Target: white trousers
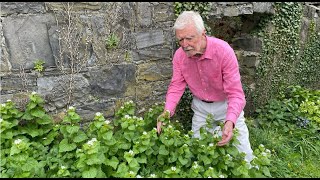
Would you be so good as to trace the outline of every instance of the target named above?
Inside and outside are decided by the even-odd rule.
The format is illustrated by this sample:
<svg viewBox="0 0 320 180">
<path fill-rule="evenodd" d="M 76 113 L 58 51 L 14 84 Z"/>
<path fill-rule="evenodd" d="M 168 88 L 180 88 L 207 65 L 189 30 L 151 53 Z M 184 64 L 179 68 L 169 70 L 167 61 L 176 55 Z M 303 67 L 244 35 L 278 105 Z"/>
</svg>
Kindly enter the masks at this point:
<svg viewBox="0 0 320 180">
<path fill-rule="evenodd" d="M 213 115 L 214 122 L 213 123 L 213 129 L 206 129 L 212 133 L 217 133 L 217 131 L 219 136 L 223 135 L 220 126 L 218 126 L 218 122 L 224 123 L 226 117 L 227 107 L 227 101 L 208 103 L 202 101 L 196 97 L 193 97 L 192 103 L 191 107 L 194 112 L 194 115 L 192 119 L 192 129 L 194 133 L 195 138 L 200 138 L 200 128 L 206 125 L 206 119 L 208 114 Z M 249 132 L 245 122 L 244 113 L 242 110 L 239 117 L 236 122 L 235 126 L 238 130 L 238 134 L 237 138 L 241 144 L 235 145 L 239 152 L 244 152 L 246 155 L 245 160 L 250 163 L 254 156 L 251 147 L 249 140 Z"/>
</svg>

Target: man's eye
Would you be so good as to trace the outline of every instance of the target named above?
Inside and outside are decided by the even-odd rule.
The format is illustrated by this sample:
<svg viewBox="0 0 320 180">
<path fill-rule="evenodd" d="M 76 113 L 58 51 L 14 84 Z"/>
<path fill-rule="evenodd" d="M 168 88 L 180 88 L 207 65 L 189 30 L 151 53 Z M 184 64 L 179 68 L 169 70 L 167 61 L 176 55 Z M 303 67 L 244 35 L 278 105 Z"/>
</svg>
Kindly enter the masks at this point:
<svg viewBox="0 0 320 180">
<path fill-rule="evenodd" d="M 191 41 L 193 39 L 191 38 L 184 38 L 188 41 Z"/>
</svg>

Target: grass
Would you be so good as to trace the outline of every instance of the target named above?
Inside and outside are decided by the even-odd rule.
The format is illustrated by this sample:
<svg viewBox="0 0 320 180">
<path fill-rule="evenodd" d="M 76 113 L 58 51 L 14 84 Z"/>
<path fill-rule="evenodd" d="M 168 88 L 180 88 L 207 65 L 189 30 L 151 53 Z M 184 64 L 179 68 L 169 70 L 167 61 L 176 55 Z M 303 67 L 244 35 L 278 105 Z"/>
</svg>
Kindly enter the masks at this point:
<svg viewBox="0 0 320 180">
<path fill-rule="evenodd" d="M 250 134 L 250 140 L 252 149 L 256 149 L 261 143 L 272 152 L 271 163 L 272 161 L 272 166 L 270 167 L 270 171 L 273 177 L 280 178 L 290 178 L 288 177 L 297 178 L 313 178 L 320 177 L 320 163 L 319 165 L 320 159 L 320 145 L 319 140 L 320 136 L 319 133 L 311 133 L 306 129 L 301 129 L 297 128 L 294 132 L 288 133 L 278 129 L 268 128 L 269 129 L 258 128 L 252 118 L 247 118 L 247 123 Z"/>
</svg>

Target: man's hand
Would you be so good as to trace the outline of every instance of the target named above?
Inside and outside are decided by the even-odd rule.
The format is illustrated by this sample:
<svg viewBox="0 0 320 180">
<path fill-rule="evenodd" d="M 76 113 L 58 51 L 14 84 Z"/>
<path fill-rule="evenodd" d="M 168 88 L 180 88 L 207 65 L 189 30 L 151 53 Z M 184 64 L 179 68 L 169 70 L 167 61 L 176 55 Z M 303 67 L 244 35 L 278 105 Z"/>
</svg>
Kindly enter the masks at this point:
<svg viewBox="0 0 320 180">
<path fill-rule="evenodd" d="M 168 117 L 166 116 L 170 117 L 170 111 L 167 110 L 165 111 L 158 116 L 157 121 L 157 131 L 159 135 L 161 132 L 161 126 L 164 125 L 166 125 L 159 119 L 163 118 Z"/>
<path fill-rule="evenodd" d="M 234 126 L 232 121 L 226 121 L 223 128 L 222 135 L 222 140 L 217 143 L 218 146 L 223 146 L 227 144 L 231 139 L 233 135 L 233 128 Z"/>
</svg>

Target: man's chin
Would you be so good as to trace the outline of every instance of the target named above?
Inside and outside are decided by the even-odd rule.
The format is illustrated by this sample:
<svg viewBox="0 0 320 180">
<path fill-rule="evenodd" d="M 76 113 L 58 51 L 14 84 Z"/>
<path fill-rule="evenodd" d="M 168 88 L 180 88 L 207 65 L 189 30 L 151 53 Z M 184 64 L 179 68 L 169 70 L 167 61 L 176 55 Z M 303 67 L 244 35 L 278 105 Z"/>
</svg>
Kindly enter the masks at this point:
<svg viewBox="0 0 320 180">
<path fill-rule="evenodd" d="M 185 52 L 187 56 L 187 57 L 191 57 L 195 54 L 190 51 L 185 51 Z"/>
</svg>

